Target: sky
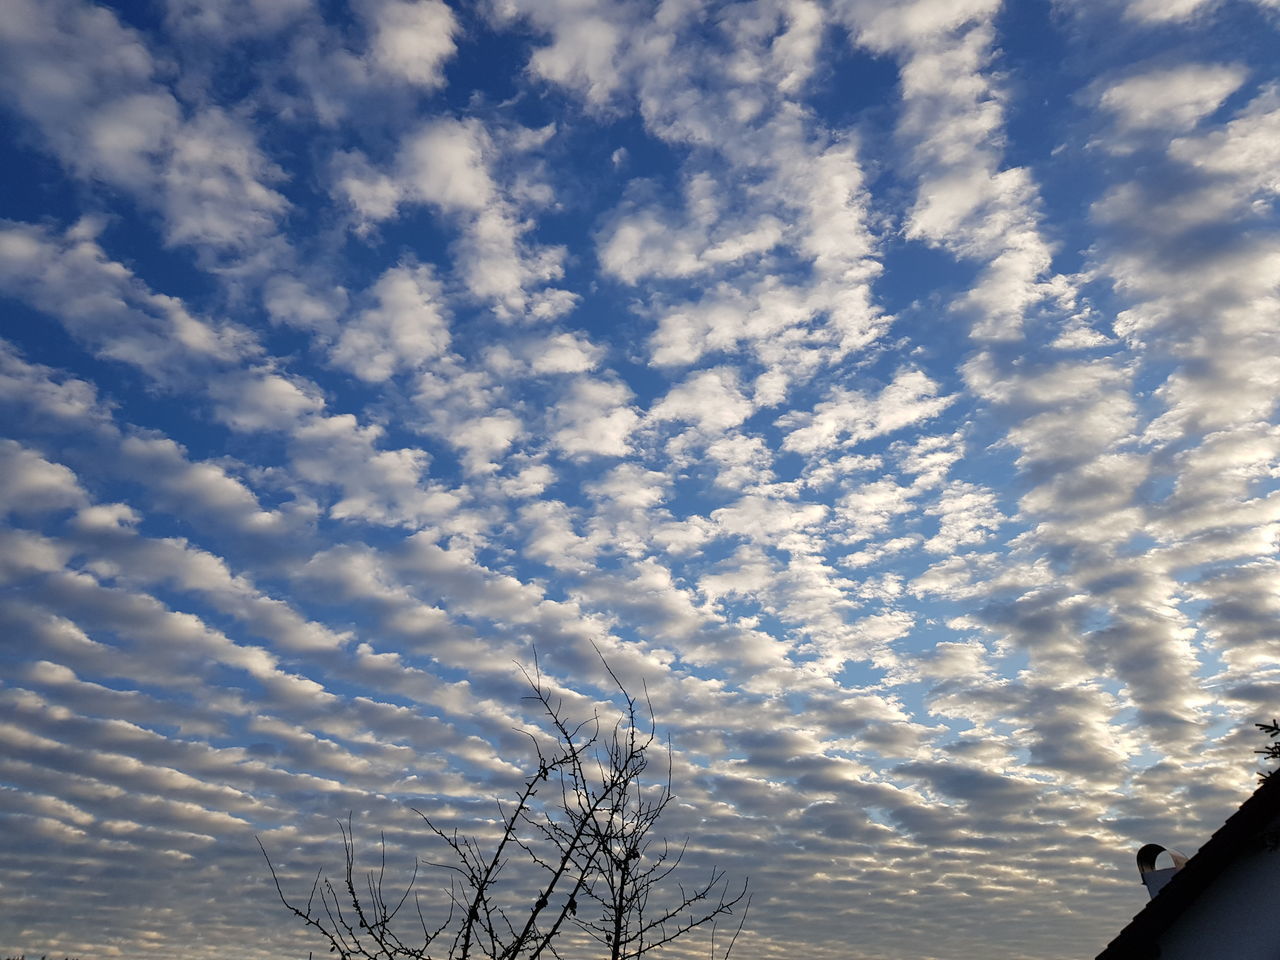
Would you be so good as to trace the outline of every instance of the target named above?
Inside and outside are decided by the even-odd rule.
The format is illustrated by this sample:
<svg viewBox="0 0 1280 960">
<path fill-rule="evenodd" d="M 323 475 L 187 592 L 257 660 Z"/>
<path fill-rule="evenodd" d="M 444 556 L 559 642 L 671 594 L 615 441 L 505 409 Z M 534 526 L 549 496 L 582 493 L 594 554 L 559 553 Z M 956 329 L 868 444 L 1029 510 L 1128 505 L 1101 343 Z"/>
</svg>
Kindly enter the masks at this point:
<svg viewBox="0 0 1280 960">
<path fill-rule="evenodd" d="M 1255 786 L 1260 722 L 1280 708 L 1280 217 L 1280 9 L 1275 0 L 146 0 L 6 0 L 0 14 L 0 952 L 94 958 L 285 960 L 318 948 L 275 900 L 257 836 L 293 891 L 342 861 L 336 821 L 350 814 L 362 850 L 384 830 L 391 870 L 433 853 L 415 808 L 482 836 L 520 778 L 539 719 L 519 672 L 535 660 L 569 715 L 607 714 L 616 697 L 601 656 L 633 692 L 646 690 L 671 755 L 676 797 L 661 830 L 689 844 L 690 878 L 717 863 L 755 893 L 736 956 L 749 960 L 1043 959 L 1093 956 L 1145 902 L 1132 854 L 1149 841 L 1193 852 Z"/>
</svg>

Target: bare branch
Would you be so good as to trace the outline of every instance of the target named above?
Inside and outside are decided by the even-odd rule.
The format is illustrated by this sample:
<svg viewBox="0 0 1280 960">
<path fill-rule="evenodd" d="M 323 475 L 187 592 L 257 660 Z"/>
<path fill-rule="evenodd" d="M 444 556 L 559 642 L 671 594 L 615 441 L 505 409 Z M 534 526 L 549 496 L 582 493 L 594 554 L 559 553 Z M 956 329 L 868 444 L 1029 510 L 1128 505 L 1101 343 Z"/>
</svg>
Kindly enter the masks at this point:
<svg viewBox="0 0 1280 960">
<path fill-rule="evenodd" d="M 750 901 L 746 884 L 731 892 L 723 871 L 716 869 L 690 888 L 676 881 L 689 847 L 688 838 L 675 845 L 653 833 L 657 822 L 674 799 L 672 745 L 665 740 L 665 767 L 652 776 L 651 752 L 659 742 L 652 701 L 646 686 L 642 700 L 632 695 L 597 648 L 620 708 L 612 723 L 604 726 L 598 713 L 572 721 L 545 678 L 535 652 L 532 668 L 519 667 L 531 691 L 527 698 L 538 705 L 554 750 L 528 730 L 534 762 L 511 803 L 497 805 L 499 834 L 491 846 L 455 830 L 447 831 L 420 810 L 414 811 L 449 854 L 443 862 L 415 858 L 412 873 L 401 892 L 387 896 L 387 836 L 380 834 L 377 868 L 358 874 L 352 816 L 338 823 L 344 855 L 341 889 L 318 872 L 303 908 L 289 901 L 273 864 L 261 844 L 280 901 L 343 960 L 560 960 L 560 941 L 570 929 L 603 945 L 610 960 L 631 960 L 645 956 L 705 925 L 710 935 L 712 960 L 727 960 L 742 931 Z M 441 871 L 450 880 L 442 892 L 448 915 L 435 926 L 428 922 L 416 887 L 420 865 Z M 395 926 L 412 893 L 415 945 L 406 944 Z M 738 920 L 722 954 L 717 945 L 717 923 L 732 916 Z"/>
</svg>

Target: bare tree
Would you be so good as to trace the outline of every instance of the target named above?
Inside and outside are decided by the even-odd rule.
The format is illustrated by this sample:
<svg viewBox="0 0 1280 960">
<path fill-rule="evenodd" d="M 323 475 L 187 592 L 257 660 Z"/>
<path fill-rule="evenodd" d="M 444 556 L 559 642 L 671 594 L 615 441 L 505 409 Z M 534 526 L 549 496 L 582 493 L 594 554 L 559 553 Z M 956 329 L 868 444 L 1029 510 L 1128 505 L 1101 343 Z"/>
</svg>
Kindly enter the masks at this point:
<svg viewBox="0 0 1280 960">
<path fill-rule="evenodd" d="M 571 721 L 544 681 L 536 662 L 532 672 L 521 668 L 542 713 L 552 747 L 534 738 L 533 768 L 511 802 L 498 805 L 500 833 L 490 847 L 474 837 L 443 829 L 429 815 L 415 810 L 449 854 L 449 862 L 416 861 L 411 878 L 394 897 L 385 892 L 386 845 L 384 836 L 377 870 L 359 872 L 351 820 L 339 824 L 346 864 L 339 882 L 318 872 L 304 903 L 287 897 L 265 847 L 264 852 L 280 901 L 343 960 L 536 960 L 540 957 L 604 956 L 611 960 L 632 960 L 655 952 L 699 928 L 708 928 L 711 960 L 728 960 L 744 923 L 749 902 L 746 883 L 732 888 L 723 870 L 713 868 L 688 885 L 677 878 L 689 841 L 676 846 L 654 834 L 656 823 L 673 799 L 670 743 L 659 745 L 651 703 L 632 696 L 605 663 L 622 701 L 619 715 L 608 725 L 597 714 L 584 721 Z M 446 917 L 429 922 L 416 888 L 420 865 L 444 872 L 448 877 Z M 649 767 L 655 747 L 666 763 L 657 776 Z M 717 945 L 718 924 L 736 917 Z"/>
</svg>

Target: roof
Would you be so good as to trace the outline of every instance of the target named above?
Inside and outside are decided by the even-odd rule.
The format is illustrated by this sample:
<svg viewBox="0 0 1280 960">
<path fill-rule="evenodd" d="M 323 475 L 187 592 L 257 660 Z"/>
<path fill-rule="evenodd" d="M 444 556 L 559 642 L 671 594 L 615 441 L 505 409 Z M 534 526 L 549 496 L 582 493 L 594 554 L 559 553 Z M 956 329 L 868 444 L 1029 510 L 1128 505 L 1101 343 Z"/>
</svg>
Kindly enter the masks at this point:
<svg viewBox="0 0 1280 960">
<path fill-rule="evenodd" d="M 1098 956 L 1095 960 L 1142 960 L 1159 956 L 1157 939 L 1238 856 L 1248 850 L 1250 842 L 1280 815 L 1280 774 L 1266 779 L 1252 795 L 1146 905 Z"/>
</svg>

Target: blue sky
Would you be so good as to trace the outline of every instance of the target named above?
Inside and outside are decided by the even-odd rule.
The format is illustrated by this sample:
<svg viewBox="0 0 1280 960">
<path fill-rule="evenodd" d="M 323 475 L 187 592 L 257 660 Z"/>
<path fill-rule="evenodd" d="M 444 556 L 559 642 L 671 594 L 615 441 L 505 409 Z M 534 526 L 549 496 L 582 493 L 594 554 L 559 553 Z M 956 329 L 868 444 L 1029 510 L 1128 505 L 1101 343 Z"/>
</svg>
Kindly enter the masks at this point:
<svg viewBox="0 0 1280 960">
<path fill-rule="evenodd" d="M 0 951 L 85 957 L 283 958 L 313 947 L 272 902 L 254 836 L 277 852 L 287 881 L 338 863 L 333 821 L 351 811 L 361 838 L 384 828 L 396 863 L 431 849 L 411 805 L 478 831 L 517 777 L 534 723 L 516 667 L 537 657 L 569 708 L 587 715 L 610 699 L 597 648 L 632 689 L 646 688 L 676 753 L 671 835 L 691 837 L 690 866 L 718 862 L 757 891 L 740 953 L 752 958 L 1051 958 L 1093 955 L 1143 902 L 1131 851 L 1150 840 L 1193 850 L 1252 789 L 1256 722 L 1277 709 L 1280 335 L 1280 97 L 1275 0 L 613 2 L 609 0 L 200 0 L 10 0 L 0 13 L 0 164 L 0 816 Z"/>
</svg>

